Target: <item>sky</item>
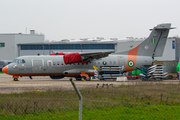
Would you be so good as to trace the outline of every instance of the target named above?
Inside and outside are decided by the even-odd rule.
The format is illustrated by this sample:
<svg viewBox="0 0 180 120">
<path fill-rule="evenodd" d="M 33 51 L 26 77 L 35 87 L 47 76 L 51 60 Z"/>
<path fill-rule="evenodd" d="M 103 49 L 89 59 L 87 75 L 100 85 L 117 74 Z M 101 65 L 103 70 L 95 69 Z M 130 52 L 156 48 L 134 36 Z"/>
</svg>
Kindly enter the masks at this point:
<svg viewBox="0 0 180 120">
<path fill-rule="evenodd" d="M 139 38 L 148 37 L 150 33 L 149 29 L 153 28 L 155 25 L 163 23 L 172 23 L 172 27 L 176 27 L 176 29 L 170 31 L 169 37 L 180 36 L 180 16 L 179 12 L 180 0 L 0 0 L 0 33 L 28 33 L 29 35 L 29 30 L 35 30 L 39 34 L 45 34 L 45 40 L 56 41 L 64 39 L 78 39 L 83 38 L 104 37 L 105 39 L 114 38 L 136 37 Z"/>
</svg>

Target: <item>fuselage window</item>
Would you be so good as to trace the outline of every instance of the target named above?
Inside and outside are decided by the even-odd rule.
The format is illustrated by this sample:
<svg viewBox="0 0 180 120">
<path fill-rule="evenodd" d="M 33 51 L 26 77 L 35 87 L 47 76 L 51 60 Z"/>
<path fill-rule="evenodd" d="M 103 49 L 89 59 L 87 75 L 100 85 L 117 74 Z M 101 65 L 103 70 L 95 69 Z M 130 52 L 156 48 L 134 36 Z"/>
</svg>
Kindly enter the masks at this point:
<svg viewBox="0 0 180 120">
<path fill-rule="evenodd" d="M 52 66 L 52 61 L 50 60 L 47 61 L 48 68 L 50 68 L 51 70 Z"/>
<path fill-rule="evenodd" d="M 53 63 L 54 67 L 56 64 L 54 61 Z"/>
<path fill-rule="evenodd" d="M 88 62 L 85 64 L 88 65 Z"/>
<path fill-rule="evenodd" d="M 59 65 L 59 62 L 57 62 L 57 65 Z"/>
<path fill-rule="evenodd" d="M 61 60 L 61 65 L 63 65 L 63 62 Z"/>
<path fill-rule="evenodd" d="M 84 65 L 84 63 L 81 64 Z"/>
<path fill-rule="evenodd" d="M 116 64 L 115 60 L 113 64 L 115 65 Z"/>
<path fill-rule="evenodd" d="M 25 63 L 25 61 L 26 60 L 22 59 L 22 63 Z"/>
<path fill-rule="evenodd" d="M 98 65 L 100 65 L 100 62 L 98 62 Z"/>
<path fill-rule="evenodd" d="M 111 65 L 112 63 L 110 60 L 109 64 Z"/>
<path fill-rule="evenodd" d="M 51 62 L 49 60 L 48 65 L 50 68 L 51 66 Z"/>
</svg>

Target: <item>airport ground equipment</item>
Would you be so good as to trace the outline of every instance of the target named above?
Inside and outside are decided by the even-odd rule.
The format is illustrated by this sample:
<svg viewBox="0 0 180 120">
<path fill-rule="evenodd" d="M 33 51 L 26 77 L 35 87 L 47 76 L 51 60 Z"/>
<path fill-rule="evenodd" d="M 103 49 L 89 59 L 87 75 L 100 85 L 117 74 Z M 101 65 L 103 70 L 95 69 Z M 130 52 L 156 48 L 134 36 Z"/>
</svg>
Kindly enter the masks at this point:
<svg viewBox="0 0 180 120">
<path fill-rule="evenodd" d="M 179 78 L 179 61 L 177 66 L 176 66 L 177 78 Z"/>
<path fill-rule="evenodd" d="M 157 65 L 159 64 L 155 65 L 154 65 L 150 67 L 146 70 L 144 69 L 145 70 L 138 68 L 136 69 L 138 69 L 142 71 L 143 71 L 141 75 L 140 73 L 140 75 L 143 81 L 144 80 L 152 80 L 150 79 L 160 80 L 158 79 L 163 80 L 164 79 L 168 76 L 166 71 L 166 73 L 163 72 L 163 65 Z"/>
<path fill-rule="evenodd" d="M 99 72 L 98 78 L 101 80 L 110 79 L 116 79 L 118 77 L 122 76 L 121 71 L 124 69 L 122 67 L 116 66 L 101 66 Z"/>
<path fill-rule="evenodd" d="M 141 68 L 137 67 L 136 68 L 142 72 L 139 74 L 139 78 L 144 79 L 148 79 L 147 74 L 147 68 L 143 68 L 145 67 Z"/>
<path fill-rule="evenodd" d="M 150 79 L 163 79 L 167 77 L 168 76 L 166 71 L 166 73 L 163 72 L 163 65 L 154 65 L 149 68 L 148 69 L 148 73 L 147 77 L 148 75 Z"/>
</svg>

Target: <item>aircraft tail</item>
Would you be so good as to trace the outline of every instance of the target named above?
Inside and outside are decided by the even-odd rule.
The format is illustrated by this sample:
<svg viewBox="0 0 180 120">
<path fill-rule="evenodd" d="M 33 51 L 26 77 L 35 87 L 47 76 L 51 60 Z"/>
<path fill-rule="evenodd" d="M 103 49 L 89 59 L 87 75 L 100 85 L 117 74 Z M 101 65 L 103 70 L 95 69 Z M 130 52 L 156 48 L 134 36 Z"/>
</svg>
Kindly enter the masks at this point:
<svg viewBox="0 0 180 120">
<path fill-rule="evenodd" d="M 145 40 L 140 44 L 134 48 L 128 51 L 121 52 L 120 54 L 134 55 L 147 56 L 152 56 L 152 58 L 159 56 L 162 56 L 164 49 L 167 39 L 168 35 L 171 25 L 170 23 L 166 23 L 164 24 L 160 24 L 156 26 L 152 29 L 152 31 L 147 39 Z"/>
</svg>

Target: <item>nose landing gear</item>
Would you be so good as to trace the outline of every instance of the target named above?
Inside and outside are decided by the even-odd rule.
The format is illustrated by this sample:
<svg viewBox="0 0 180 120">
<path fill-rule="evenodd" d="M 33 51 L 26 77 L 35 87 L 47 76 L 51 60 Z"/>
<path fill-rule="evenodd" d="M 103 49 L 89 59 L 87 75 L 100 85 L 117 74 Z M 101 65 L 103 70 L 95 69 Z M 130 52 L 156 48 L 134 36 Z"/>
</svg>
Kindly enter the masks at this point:
<svg viewBox="0 0 180 120">
<path fill-rule="evenodd" d="M 14 80 L 12 81 L 20 81 L 18 80 L 19 76 L 13 76 Z"/>
</svg>

